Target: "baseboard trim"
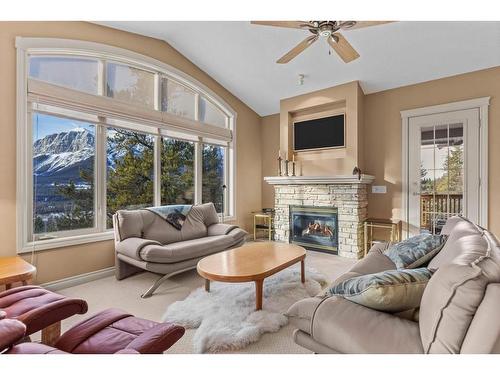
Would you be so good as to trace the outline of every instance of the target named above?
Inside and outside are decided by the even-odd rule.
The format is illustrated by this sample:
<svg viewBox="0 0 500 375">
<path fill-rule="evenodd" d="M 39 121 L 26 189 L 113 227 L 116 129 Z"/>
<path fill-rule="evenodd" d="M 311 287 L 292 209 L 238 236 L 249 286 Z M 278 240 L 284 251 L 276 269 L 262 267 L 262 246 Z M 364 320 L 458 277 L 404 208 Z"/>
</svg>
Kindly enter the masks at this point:
<svg viewBox="0 0 500 375">
<path fill-rule="evenodd" d="M 41 286 L 51 291 L 55 291 L 79 285 L 106 277 L 114 275 L 115 267 L 111 267 L 78 275 L 54 281 L 46 283 L 41 284 Z"/>
</svg>

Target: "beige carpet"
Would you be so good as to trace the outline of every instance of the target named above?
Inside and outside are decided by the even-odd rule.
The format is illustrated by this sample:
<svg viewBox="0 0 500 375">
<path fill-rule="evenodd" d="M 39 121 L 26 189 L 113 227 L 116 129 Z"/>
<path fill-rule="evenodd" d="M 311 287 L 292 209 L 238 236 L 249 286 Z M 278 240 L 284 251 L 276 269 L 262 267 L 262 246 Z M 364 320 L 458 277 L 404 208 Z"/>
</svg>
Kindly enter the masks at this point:
<svg viewBox="0 0 500 375">
<path fill-rule="evenodd" d="M 140 298 L 141 294 L 149 287 L 158 276 L 148 273 L 142 273 L 118 282 L 114 277 L 108 277 L 70 288 L 57 291 L 67 296 L 83 298 L 88 302 L 89 311 L 86 315 L 93 314 L 101 310 L 112 307 L 120 308 L 138 316 L 159 321 L 166 310 L 167 306 L 176 301 L 185 299 L 191 291 L 204 285 L 203 279 L 197 275 L 196 269 L 173 277 L 165 282 L 152 297 L 145 299 Z M 292 338 L 293 326 L 287 325 L 277 332 L 270 334 L 264 334 L 259 341 L 237 352 L 238 353 L 279 353 L 283 354 L 310 353 L 309 351 L 295 344 Z M 354 261 L 336 256 L 315 252 L 308 252 L 305 264 L 318 270 L 332 280 L 345 271 L 352 265 Z M 187 330 L 182 339 L 169 349 L 167 353 L 193 353 L 191 341 L 195 330 Z M 83 319 L 81 314 L 63 321 L 63 332 L 75 323 Z"/>
</svg>

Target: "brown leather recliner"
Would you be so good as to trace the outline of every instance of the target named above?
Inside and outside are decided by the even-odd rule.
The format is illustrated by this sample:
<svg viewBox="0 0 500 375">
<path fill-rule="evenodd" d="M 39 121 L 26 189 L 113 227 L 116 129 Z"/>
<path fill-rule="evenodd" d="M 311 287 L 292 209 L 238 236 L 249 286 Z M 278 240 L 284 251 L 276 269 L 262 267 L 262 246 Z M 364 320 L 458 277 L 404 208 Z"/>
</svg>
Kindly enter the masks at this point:
<svg viewBox="0 0 500 375">
<path fill-rule="evenodd" d="M 107 309 L 81 322 L 74 326 L 61 336 L 53 346 L 36 343 L 18 343 L 26 334 L 26 327 L 21 321 L 13 319 L 0 319 L 0 351 L 9 354 L 66 354 L 70 353 L 79 354 L 161 354 L 182 337 L 185 331 L 183 327 L 168 323 L 159 323 L 144 319 L 138 318 L 117 309 Z"/>
<path fill-rule="evenodd" d="M 28 336 L 38 331 L 42 330 L 42 342 L 50 344 L 60 335 L 60 321 L 77 314 L 85 314 L 88 309 L 87 302 L 81 299 L 67 297 L 47 290 L 38 286 L 23 286 L 4 291 L 0 293 L 0 318 L 15 319 L 21 321 L 26 327 L 25 335 Z M 47 328 L 51 328 L 50 332 Z"/>
</svg>

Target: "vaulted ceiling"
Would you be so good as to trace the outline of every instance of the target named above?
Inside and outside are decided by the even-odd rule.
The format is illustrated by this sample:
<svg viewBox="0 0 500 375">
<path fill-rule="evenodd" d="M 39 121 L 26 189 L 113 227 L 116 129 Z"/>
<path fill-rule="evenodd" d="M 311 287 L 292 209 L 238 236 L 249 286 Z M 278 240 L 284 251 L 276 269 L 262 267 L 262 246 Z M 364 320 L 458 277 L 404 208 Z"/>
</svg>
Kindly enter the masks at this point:
<svg viewBox="0 0 500 375">
<path fill-rule="evenodd" d="M 279 112 L 279 103 L 281 99 L 355 80 L 359 80 L 365 94 L 483 69 L 500 65 L 500 22 L 398 22 L 342 32 L 361 57 L 347 65 L 333 52 L 330 56 L 327 42 L 321 39 L 286 65 L 276 64 L 277 59 L 309 35 L 308 31 L 252 25 L 248 22 L 206 21 L 175 22 L 171 21 L 151 22 L 120 21 L 116 22 L 99 22 L 99 24 L 164 40 L 175 48 L 262 116 Z M 299 85 L 299 73 L 305 76 L 303 85 Z"/>
</svg>

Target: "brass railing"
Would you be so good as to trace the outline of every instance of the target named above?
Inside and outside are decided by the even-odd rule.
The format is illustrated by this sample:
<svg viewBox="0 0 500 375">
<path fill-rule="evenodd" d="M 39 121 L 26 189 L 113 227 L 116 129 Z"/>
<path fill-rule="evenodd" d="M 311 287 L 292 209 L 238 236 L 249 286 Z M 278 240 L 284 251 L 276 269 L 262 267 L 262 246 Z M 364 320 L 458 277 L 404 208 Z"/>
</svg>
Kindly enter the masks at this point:
<svg viewBox="0 0 500 375">
<path fill-rule="evenodd" d="M 463 209 L 463 194 L 420 194 L 420 221 L 421 227 L 432 231 L 433 220 L 440 219 L 445 219 L 451 216 L 462 213 Z"/>
</svg>

